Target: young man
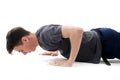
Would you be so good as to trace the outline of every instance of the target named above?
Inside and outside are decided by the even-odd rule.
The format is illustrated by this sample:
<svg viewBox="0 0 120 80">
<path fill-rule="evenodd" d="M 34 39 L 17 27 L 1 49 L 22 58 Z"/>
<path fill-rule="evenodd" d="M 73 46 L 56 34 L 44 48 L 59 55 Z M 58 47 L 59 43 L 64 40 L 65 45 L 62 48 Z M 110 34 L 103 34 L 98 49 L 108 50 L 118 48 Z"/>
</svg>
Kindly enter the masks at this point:
<svg viewBox="0 0 120 80">
<path fill-rule="evenodd" d="M 12 29 L 8 32 L 6 37 L 7 43 L 7 51 L 11 54 L 13 50 L 14 50 L 24 53 L 22 54 L 26 54 L 32 51 L 35 51 L 36 47 L 39 45 L 44 49 L 48 51 L 53 51 L 44 53 L 44 55 L 51 55 L 56 56 L 57 54 L 57 52 L 55 51 L 59 50 L 61 54 L 62 55 L 67 58 L 66 60 L 54 61 L 51 63 L 50 63 L 51 65 L 60 66 L 73 66 L 71 65 L 75 62 L 74 61 L 86 62 L 93 63 L 99 63 L 102 56 L 106 64 L 110 65 L 110 63 L 105 59 L 111 59 L 116 58 L 120 59 L 120 53 L 119 55 L 120 49 L 120 34 L 116 31 L 112 29 L 108 28 L 101 28 L 93 29 L 90 31 L 83 31 L 83 29 L 79 27 L 71 26 L 65 26 L 53 24 L 49 24 L 51 25 L 45 25 L 40 28 L 36 33 L 32 33 L 20 27 L 16 27 Z"/>
</svg>

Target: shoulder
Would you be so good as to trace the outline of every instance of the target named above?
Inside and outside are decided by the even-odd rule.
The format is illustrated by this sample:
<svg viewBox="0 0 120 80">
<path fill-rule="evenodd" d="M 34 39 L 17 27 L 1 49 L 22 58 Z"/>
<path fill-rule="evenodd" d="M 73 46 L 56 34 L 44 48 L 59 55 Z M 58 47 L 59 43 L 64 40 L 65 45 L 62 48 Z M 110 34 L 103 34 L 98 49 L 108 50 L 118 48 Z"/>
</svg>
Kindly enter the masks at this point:
<svg viewBox="0 0 120 80">
<path fill-rule="evenodd" d="M 49 25 L 44 25 L 39 28 L 38 31 L 46 31 L 56 28 L 63 26 L 59 24 L 47 24 Z"/>
<path fill-rule="evenodd" d="M 61 32 L 61 29 L 62 25 L 58 24 L 47 24 L 49 25 L 44 25 L 39 28 L 36 32 L 36 35 L 42 34 L 40 35 L 47 34 L 53 34 L 57 32 Z"/>
</svg>

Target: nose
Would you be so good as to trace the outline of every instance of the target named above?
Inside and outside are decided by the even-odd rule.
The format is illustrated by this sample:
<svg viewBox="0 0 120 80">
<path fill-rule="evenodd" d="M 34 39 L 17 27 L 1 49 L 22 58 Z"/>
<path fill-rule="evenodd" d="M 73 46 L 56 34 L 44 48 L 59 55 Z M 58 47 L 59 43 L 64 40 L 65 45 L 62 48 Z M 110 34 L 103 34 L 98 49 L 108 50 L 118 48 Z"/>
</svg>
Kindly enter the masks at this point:
<svg viewBox="0 0 120 80">
<path fill-rule="evenodd" d="M 23 50 L 20 51 L 25 55 L 28 53 L 29 52 L 27 52 Z"/>
<path fill-rule="evenodd" d="M 25 55 L 29 52 L 21 52 Z"/>
</svg>

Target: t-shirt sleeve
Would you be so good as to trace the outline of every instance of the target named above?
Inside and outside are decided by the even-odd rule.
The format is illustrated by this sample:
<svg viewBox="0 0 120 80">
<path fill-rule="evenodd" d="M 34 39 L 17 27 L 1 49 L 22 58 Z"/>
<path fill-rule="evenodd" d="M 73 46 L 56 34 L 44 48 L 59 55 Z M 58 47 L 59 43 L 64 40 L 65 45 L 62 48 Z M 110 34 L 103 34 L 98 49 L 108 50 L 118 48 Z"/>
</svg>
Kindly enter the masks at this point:
<svg viewBox="0 0 120 80">
<path fill-rule="evenodd" d="M 61 30 L 61 25 L 57 25 L 53 24 L 49 25 L 43 26 L 46 27 L 44 31 L 44 35 L 43 33 L 44 37 L 46 37 L 46 39 L 47 39 L 54 43 L 59 43 L 57 42 L 61 41 L 62 37 Z"/>
<path fill-rule="evenodd" d="M 62 25 L 52 24 L 48 25 L 43 26 L 40 30 L 37 31 L 37 32 L 39 36 L 38 36 L 40 44 L 40 46 L 47 50 L 57 50 L 58 49 L 63 38 L 62 39 L 62 34 L 61 29 Z"/>
</svg>

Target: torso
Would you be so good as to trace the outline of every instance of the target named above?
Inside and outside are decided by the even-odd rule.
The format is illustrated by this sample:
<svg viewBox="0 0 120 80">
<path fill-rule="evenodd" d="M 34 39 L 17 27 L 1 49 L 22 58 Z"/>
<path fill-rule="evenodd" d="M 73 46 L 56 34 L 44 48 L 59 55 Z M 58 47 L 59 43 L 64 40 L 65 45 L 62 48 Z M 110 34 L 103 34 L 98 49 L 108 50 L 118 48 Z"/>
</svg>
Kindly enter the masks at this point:
<svg viewBox="0 0 120 80">
<path fill-rule="evenodd" d="M 42 27 L 36 32 L 36 34 L 38 38 L 39 43 L 42 48 L 49 51 L 53 51 L 60 50 L 61 53 L 64 57 L 69 58 L 71 47 L 69 38 L 62 38 L 61 27 L 63 26 L 59 25 L 46 25 Z M 99 48 L 95 46 L 98 46 L 98 42 L 97 44 L 98 40 L 97 41 L 96 36 L 93 32 L 89 31 L 88 32 L 84 32 L 83 34 L 83 38 L 82 42 L 81 47 L 77 56 L 76 61 L 87 62 L 95 63 L 99 63 L 101 55 L 100 51 L 96 51 L 96 48 Z"/>
</svg>

